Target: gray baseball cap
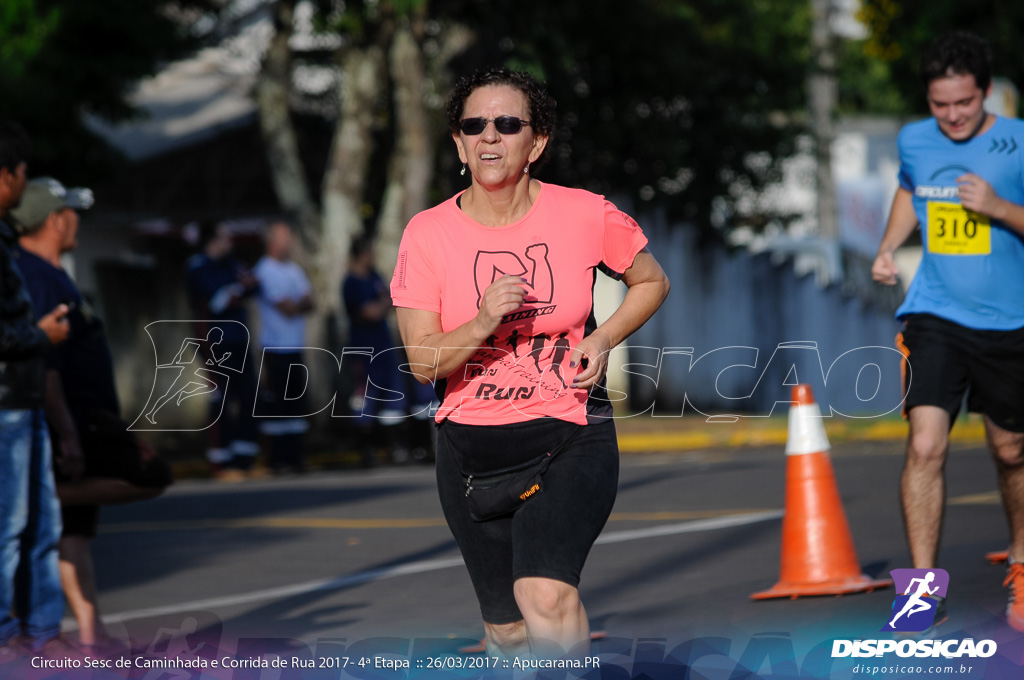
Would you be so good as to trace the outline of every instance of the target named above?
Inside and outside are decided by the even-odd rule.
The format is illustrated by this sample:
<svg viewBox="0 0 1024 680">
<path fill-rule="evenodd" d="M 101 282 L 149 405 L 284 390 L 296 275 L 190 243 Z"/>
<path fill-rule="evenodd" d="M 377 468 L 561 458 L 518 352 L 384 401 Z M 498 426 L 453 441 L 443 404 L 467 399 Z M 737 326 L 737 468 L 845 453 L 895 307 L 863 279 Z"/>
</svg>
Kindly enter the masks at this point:
<svg viewBox="0 0 1024 680">
<path fill-rule="evenodd" d="M 90 208 L 94 203 L 94 197 L 91 189 L 81 187 L 68 189 L 56 179 L 49 177 L 39 177 L 27 182 L 18 207 L 8 213 L 24 232 L 31 232 L 41 227 L 51 213 L 67 208 L 82 210 Z"/>
</svg>

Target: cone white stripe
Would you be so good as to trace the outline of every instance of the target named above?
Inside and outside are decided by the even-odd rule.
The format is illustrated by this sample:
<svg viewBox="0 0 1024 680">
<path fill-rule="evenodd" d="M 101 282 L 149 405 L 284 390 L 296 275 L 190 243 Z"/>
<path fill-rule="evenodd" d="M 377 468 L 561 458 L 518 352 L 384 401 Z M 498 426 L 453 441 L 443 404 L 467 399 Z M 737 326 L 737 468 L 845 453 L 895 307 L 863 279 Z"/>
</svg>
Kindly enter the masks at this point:
<svg viewBox="0 0 1024 680">
<path fill-rule="evenodd" d="M 828 451 L 830 447 L 825 431 L 819 406 L 815 403 L 808 405 L 795 405 L 790 407 L 786 455 L 802 455 Z"/>
</svg>

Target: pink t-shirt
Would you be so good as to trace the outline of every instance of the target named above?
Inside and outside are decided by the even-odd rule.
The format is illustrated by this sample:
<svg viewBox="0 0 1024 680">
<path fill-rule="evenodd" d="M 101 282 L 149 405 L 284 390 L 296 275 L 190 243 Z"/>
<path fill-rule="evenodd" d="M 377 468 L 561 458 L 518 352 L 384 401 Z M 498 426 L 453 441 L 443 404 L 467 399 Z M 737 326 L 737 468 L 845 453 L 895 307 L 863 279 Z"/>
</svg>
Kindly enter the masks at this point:
<svg viewBox="0 0 1024 680">
<path fill-rule="evenodd" d="M 466 364 L 447 376 L 444 401 L 437 414 L 438 423 L 447 417 L 465 424 L 507 424 L 548 416 L 582 424 L 586 423 L 587 390 L 571 388 L 571 380 L 582 368 L 569 368 L 571 351 L 583 337 L 585 325 L 592 312 L 595 267 L 617 277 L 627 270 L 648 241 L 636 222 L 598 194 L 543 183 L 530 211 L 521 219 L 503 227 L 486 227 L 469 218 L 457 205 L 457 196 L 415 216 L 405 230 L 391 287 L 394 305 L 440 313 L 442 331 L 451 331 L 476 316 L 483 293 L 494 280 L 510 273 L 528 279 L 527 295 L 521 308 L 503 318 L 501 324 Z"/>
</svg>

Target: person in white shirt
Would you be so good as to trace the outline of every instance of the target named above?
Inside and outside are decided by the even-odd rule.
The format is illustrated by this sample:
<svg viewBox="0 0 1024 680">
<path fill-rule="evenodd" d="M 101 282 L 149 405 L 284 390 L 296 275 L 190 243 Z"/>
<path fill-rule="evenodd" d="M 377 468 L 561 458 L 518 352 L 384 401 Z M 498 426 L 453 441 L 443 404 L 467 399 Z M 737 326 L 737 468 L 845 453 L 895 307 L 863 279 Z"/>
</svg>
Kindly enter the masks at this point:
<svg viewBox="0 0 1024 680">
<path fill-rule="evenodd" d="M 302 351 L 305 346 L 305 317 L 314 307 L 309 281 L 302 269 L 291 259 L 294 247 L 294 232 L 286 222 L 277 221 L 269 225 L 265 235 L 265 253 L 253 270 L 260 284 L 258 302 L 261 324 L 259 342 L 264 351 L 263 362 L 259 384 L 260 414 L 275 416 L 260 418 L 260 430 L 270 440 L 269 465 L 272 472 L 281 473 L 289 469 L 295 472 L 304 471 L 303 439 L 309 425 L 303 414 L 304 400 L 298 390 L 305 386 L 307 376 L 295 377 L 301 387 L 288 389 L 289 374 L 293 365 L 303 366 Z"/>
</svg>

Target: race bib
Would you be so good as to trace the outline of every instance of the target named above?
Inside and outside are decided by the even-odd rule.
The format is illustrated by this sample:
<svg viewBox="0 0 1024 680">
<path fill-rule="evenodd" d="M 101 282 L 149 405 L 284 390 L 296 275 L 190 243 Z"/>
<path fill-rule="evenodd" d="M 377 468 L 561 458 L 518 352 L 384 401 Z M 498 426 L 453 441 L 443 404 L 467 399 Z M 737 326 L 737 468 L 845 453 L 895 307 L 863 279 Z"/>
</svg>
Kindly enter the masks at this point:
<svg viewBox="0 0 1024 680">
<path fill-rule="evenodd" d="M 990 224 L 988 217 L 966 210 L 960 203 L 928 201 L 927 235 L 927 248 L 930 253 L 946 255 L 987 255 L 991 253 Z"/>
</svg>

